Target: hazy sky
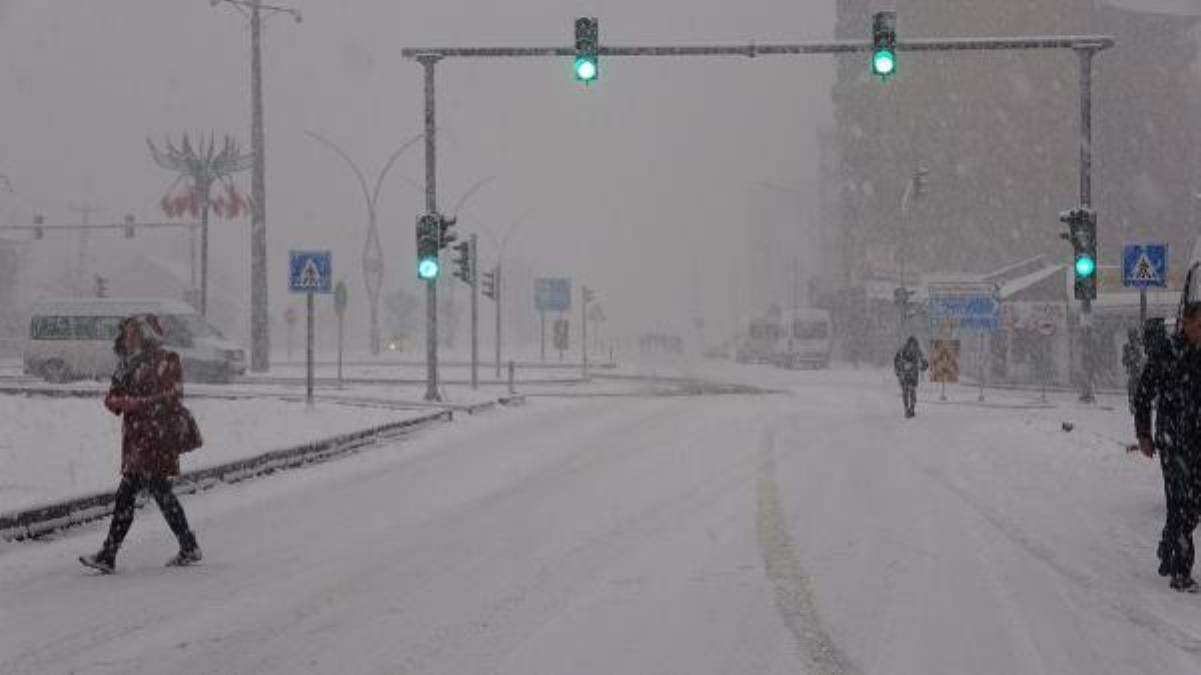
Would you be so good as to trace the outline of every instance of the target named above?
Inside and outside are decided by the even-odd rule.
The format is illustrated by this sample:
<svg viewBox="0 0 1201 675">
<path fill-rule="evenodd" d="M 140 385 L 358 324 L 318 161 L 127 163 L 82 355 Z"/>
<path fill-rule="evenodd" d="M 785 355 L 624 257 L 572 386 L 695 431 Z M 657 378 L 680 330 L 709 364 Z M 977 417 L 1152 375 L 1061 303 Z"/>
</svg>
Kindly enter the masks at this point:
<svg viewBox="0 0 1201 675">
<path fill-rule="evenodd" d="M 598 289 L 611 319 L 628 330 L 659 323 L 674 327 L 695 314 L 733 314 L 752 284 L 771 284 L 784 302 L 795 257 L 805 274 L 812 268 L 814 236 L 817 129 L 828 120 L 832 61 L 824 57 L 744 59 L 605 59 L 599 81 L 587 89 L 572 80 L 568 60 L 448 61 L 439 66 L 439 189 L 444 210 L 480 177 L 498 176 L 463 208 L 460 230 L 503 232 L 520 223 L 507 246 L 543 273 L 569 275 Z M 288 248 L 332 248 L 338 274 L 363 298 L 359 259 L 367 220 L 358 187 L 340 160 L 303 134 L 317 130 L 345 147 L 372 179 L 394 147 L 421 131 L 420 67 L 399 55 L 404 46 L 569 45 L 574 16 L 597 15 L 603 45 L 772 42 L 831 38 L 834 0 L 612 0 L 588 2 L 547 0 L 400 2 L 385 0 L 297 1 L 304 23 L 276 15 L 265 34 L 269 241 L 274 315 L 287 299 L 284 269 Z M 156 204 L 172 179 L 150 161 L 144 139 L 191 130 L 233 134 L 249 147 L 249 34 L 244 20 L 226 4 L 215 9 L 205 0 L 0 0 L 0 167 L 20 196 L 0 196 L 0 217 L 18 221 L 30 217 L 34 198 L 52 222 L 78 218 L 62 203 L 91 204 L 108 220 L 130 211 L 145 219 L 161 217 Z M 396 167 L 380 202 L 380 226 L 387 261 L 386 288 L 413 284 L 413 219 L 422 207 L 421 196 L 399 177 L 423 181 L 420 145 Z M 233 280 L 248 275 L 248 225 L 243 219 L 214 229 L 215 271 Z M 796 194 L 756 187 L 763 181 L 796 189 Z M 757 312 L 767 301 L 742 308 Z M 238 181 L 249 191 L 249 174 Z"/>
</svg>

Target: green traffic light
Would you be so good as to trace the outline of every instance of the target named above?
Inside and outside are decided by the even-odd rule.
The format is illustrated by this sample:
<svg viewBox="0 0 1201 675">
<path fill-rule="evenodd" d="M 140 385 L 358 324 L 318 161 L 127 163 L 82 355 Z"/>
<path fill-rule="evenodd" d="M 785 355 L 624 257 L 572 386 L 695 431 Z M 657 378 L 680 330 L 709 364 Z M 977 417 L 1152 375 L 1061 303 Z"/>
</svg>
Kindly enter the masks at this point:
<svg viewBox="0 0 1201 675">
<path fill-rule="evenodd" d="M 420 279 L 429 281 L 437 278 L 440 272 L 440 268 L 438 260 L 434 258 L 427 258 L 419 261 L 418 270 L 418 275 Z"/>
<path fill-rule="evenodd" d="M 1082 278 L 1086 278 L 1090 277 L 1095 273 L 1096 267 L 1096 261 L 1091 257 L 1087 255 L 1078 257 L 1075 262 L 1075 269 L 1077 277 Z"/>
<path fill-rule="evenodd" d="M 578 57 L 575 63 L 575 71 L 577 79 L 584 82 L 590 82 L 596 79 L 598 72 L 597 64 L 595 59 L 587 57 Z"/>
<path fill-rule="evenodd" d="M 873 73 L 884 78 L 894 74 L 896 66 L 896 59 L 893 52 L 885 49 L 874 52 L 872 63 Z"/>
</svg>

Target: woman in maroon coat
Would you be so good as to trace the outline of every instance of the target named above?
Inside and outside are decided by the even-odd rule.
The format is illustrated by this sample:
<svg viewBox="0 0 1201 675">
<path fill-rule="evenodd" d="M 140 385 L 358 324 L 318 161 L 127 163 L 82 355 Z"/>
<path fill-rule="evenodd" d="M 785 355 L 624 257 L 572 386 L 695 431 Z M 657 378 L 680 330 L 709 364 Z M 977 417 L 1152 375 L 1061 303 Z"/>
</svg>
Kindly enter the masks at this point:
<svg viewBox="0 0 1201 675">
<path fill-rule="evenodd" d="M 163 332 L 155 315 L 147 314 L 130 317 L 122 321 L 115 348 L 120 359 L 104 404 L 111 413 L 123 416 L 121 481 L 115 499 L 114 512 L 107 537 L 99 553 L 79 558 L 84 565 L 108 573 L 113 571 L 117 552 L 133 521 L 136 495 L 144 488 L 151 493 L 180 544 L 180 551 L 167 565 L 187 565 L 201 560 L 201 553 L 182 508 L 172 489 L 171 478 L 179 474 L 177 435 L 170 430 L 178 421 L 178 412 L 182 406 L 182 369 L 179 356 L 162 347 Z"/>
</svg>

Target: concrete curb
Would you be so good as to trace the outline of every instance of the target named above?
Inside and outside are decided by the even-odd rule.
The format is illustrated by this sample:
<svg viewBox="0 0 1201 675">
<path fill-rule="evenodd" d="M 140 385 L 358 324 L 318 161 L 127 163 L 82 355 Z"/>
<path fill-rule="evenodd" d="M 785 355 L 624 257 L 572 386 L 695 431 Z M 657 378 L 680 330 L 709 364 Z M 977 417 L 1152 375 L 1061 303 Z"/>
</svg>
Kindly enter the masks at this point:
<svg viewBox="0 0 1201 675">
<path fill-rule="evenodd" d="M 453 420 L 453 411 L 443 410 L 415 418 L 387 424 L 293 447 L 268 452 L 255 456 L 184 473 L 175 480 L 178 493 L 191 494 L 224 483 L 233 483 L 285 469 L 323 461 L 391 440 L 439 421 Z M 19 540 L 38 537 L 58 530 L 106 517 L 111 514 L 114 495 L 111 491 L 71 499 L 8 513 L 0 513 L 0 540 Z M 483 410 L 495 404 L 475 407 Z"/>
</svg>

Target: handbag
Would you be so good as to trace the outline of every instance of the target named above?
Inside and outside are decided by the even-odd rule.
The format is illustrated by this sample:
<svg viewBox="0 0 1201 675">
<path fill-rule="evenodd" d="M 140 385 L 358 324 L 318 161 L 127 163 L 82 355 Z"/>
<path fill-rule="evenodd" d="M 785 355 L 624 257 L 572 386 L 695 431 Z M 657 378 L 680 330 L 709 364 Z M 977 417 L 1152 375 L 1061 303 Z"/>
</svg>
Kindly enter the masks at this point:
<svg viewBox="0 0 1201 675">
<path fill-rule="evenodd" d="M 173 415 L 172 431 L 177 452 L 181 454 L 190 452 L 203 446 L 203 439 L 198 425 L 191 411 L 181 403 Z"/>
</svg>

